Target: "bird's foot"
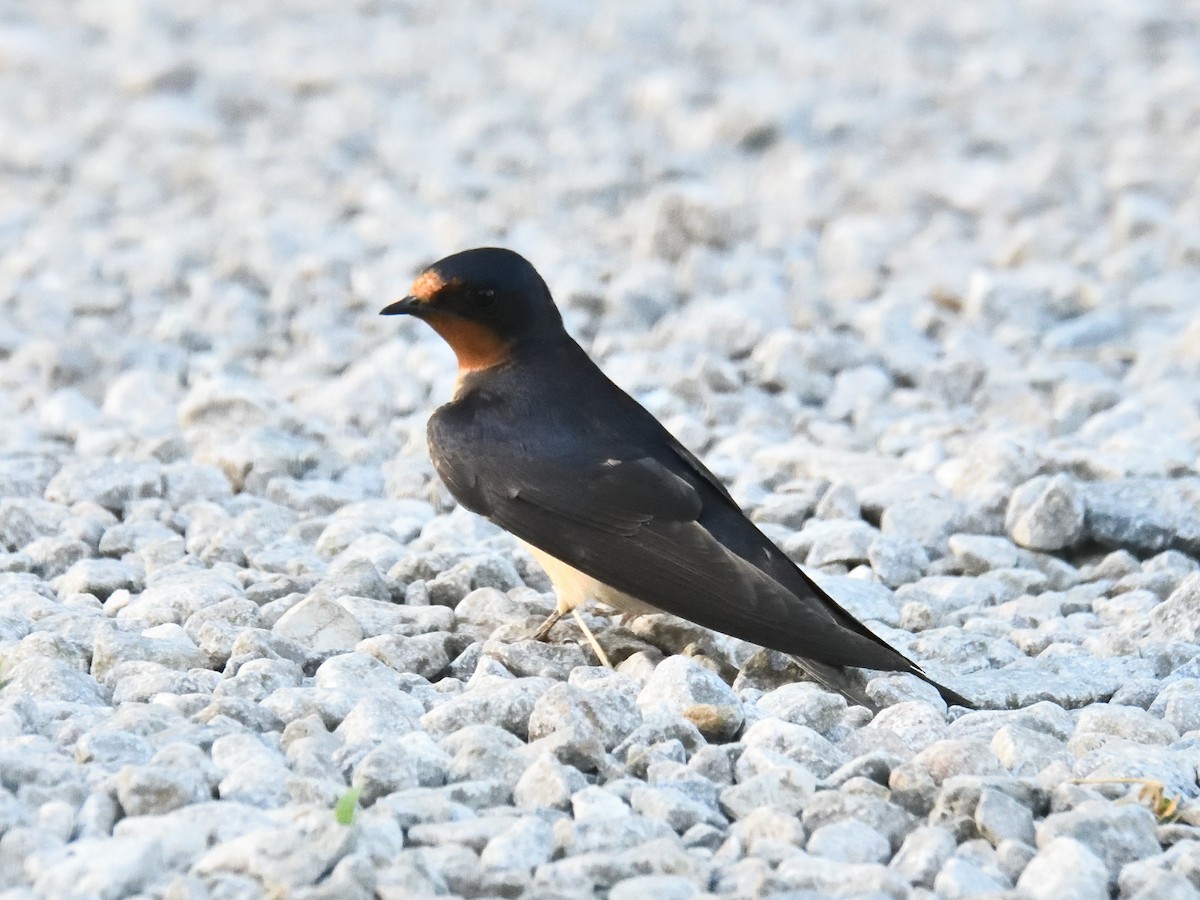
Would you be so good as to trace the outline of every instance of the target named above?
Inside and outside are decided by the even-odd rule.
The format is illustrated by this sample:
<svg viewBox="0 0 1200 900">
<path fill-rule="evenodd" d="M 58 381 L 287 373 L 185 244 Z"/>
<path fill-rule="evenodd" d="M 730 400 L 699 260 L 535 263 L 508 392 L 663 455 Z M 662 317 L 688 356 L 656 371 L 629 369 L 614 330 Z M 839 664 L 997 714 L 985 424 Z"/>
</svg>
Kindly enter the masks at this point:
<svg viewBox="0 0 1200 900">
<path fill-rule="evenodd" d="M 557 609 L 547 617 L 547 618 L 531 637 L 532 640 L 544 642 L 547 641 L 551 630 L 566 613 Z"/>
<path fill-rule="evenodd" d="M 573 608 L 570 611 L 580 628 L 586 640 L 593 650 L 601 664 L 609 669 L 613 667 L 603 649 L 585 622 L 577 609 Z M 531 639 L 544 642 L 549 639 L 549 635 L 554 626 L 562 619 L 567 611 L 555 609 L 531 637 Z"/>
</svg>

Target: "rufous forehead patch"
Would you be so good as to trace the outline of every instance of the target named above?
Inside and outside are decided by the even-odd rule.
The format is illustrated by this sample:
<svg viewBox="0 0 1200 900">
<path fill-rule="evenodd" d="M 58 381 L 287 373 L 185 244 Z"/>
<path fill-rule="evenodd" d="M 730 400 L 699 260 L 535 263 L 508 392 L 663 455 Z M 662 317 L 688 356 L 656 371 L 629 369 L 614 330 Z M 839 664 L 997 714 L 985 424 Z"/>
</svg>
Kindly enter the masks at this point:
<svg viewBox="0 0 1200 900">
<path fill-rule="evenodd" d="M 428 302 L 440 291 L 448 285 L 440 274 L 433 270 L 427 270 L 414 281 L 409 292 L 411 296 L 422 302 Z"/>
</svg>

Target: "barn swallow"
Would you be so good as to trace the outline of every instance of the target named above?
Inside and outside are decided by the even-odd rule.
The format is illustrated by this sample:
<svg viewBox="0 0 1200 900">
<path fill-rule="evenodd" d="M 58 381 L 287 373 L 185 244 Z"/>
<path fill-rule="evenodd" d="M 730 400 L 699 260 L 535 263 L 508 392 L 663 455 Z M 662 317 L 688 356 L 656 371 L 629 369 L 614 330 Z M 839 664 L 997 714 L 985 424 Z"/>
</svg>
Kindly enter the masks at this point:
<svg viewBox="0 0 1200 900">
<path fill-rule="evenodd" d="M 842 608 L 749 520 L 717 477 L 667 431 L 653 415 L 608 379 L 567 331 L 545 281 L 524 257 L 503 248 L 478 248 L 451 255 L 426 268 L 413 283 L 409 295 L 381 310 L 384 315 L 411 315 L 430 325 L 457 355 L 458 377 L 453 400 L 437 409 L 428 422 L 427 438 L 434 467 L 457 502 L 517 537 L 546 570 L 558 594 L 556 611 L 537 634 L 543 638 L 557 619 L 592 599 L 625 614 L 667 612 L 717 631 L 788 654 L 814 679 L 858 702 L 872 705 L 845 670 L 848 666 L 909 673 L 931 684 L 947 703 L 972 708 L 970 701 L 935 681 Z"/>
</svg>

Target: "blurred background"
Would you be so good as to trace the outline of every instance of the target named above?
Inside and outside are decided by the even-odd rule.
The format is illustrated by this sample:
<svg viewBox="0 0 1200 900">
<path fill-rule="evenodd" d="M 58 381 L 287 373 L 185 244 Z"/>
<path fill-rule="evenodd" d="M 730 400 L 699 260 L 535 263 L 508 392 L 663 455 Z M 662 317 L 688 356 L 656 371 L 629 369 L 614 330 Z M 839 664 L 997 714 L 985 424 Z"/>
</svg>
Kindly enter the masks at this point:
<svg viewBox="0 0 1200 900">
<path fill-rule="evenodd" d="M 378 462 L 419 437 L 430 404 L 449 396 L 451 354 L 415 325 L 375 317 L 425 263 L 462 248 L 497 242 L 529 256 L 566 308 L 569 325 L 620 379 L 698 445 L 712 444 L 730 417 L 712 397 L 726 382 L 796 398 L 797 408 L 842 403 L 831 419 L 855 415 L 855 400 L 835 399 L 838 373 L 870 362 L 901 388 L 915 385 L 1036 432 L 1067 433 L 1132 389 L 1183 402 L 1182 447 L 1161 468 L 1192 465 L 1200 293 L 1200 9 L 1195 2 L 888 2 L 616 3 L 220 2 L 7 2 L 0 16 L 0 450 L 72 445 L 81 453 L 211 460 L 241 483 L 259 459 L 283 453 L 288 471 L 339 473 L 356 460 Z M 1065 398 L 1029 362 L 1051 354 L 1085 367 L 1084 386 Z M 265 422 L 286 437 L 231 457 L 229 432 Z M 824 425 L 816 441 L 878 444 L 880 433 Z M 887 393 L 868 374 L 845 389 L 881 401 Z M 859 427 L 879 411 L 858 409 Z"/>
</svg>

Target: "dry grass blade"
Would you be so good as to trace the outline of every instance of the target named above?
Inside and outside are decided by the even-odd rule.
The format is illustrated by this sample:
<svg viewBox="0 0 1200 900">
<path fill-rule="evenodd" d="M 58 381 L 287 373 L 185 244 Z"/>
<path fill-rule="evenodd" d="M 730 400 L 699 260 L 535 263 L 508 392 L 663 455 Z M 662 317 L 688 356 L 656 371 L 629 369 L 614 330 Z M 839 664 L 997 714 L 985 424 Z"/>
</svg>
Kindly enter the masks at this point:
<svg viewBox="0 0 1200 900">
<path fill-rule="evenodd" d="M 1141 785 L 1136 795 L 1137 801 L 1148 807 L 1154 815 L 1159 824 L 1169 824 L 1178 820 L 1181 810 L 1182 796 L 1168 797 L 1165 792 L 1165 786 L 1162 782 L 1152 779 L 1128 777 L 1129 778 L 1103 778 L 1073 779 L 1071 783 L 1078 784 L 1122 784 Z"/>
</svg>

